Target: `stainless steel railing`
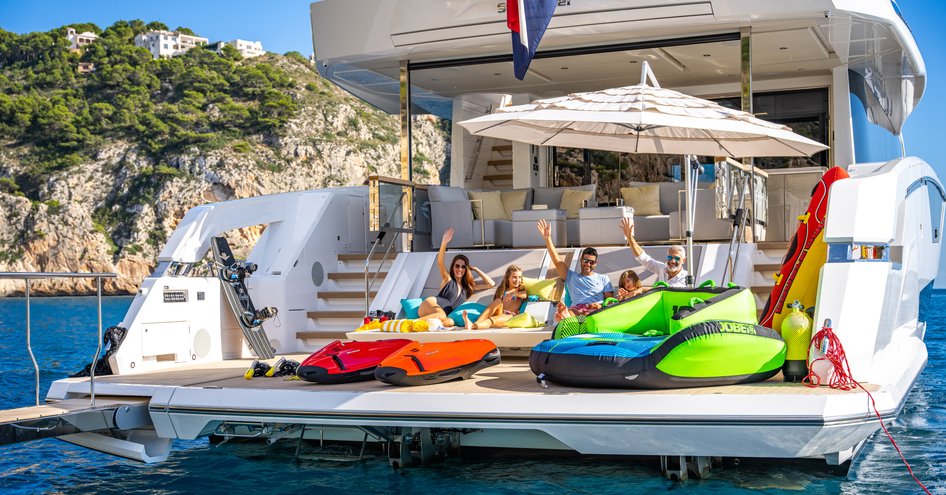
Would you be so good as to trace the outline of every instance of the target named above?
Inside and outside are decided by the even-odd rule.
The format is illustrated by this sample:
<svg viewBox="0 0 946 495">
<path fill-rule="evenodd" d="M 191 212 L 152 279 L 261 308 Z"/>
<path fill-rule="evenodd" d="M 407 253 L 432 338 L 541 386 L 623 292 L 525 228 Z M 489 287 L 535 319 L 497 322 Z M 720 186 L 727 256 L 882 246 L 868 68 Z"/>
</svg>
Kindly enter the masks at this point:
<svg viewBox="0 0 946 495">
<path fill-rule="evenodd" d="M 474 152 L 470 163 L 471 165 L 469 169 L 466 173 L 464 179 L 466 183 L 469 183 L 472 179 L 475 173 L 484 139 L 482 135 L 477 135 L 474 146 Z M 485 113 L 485 114 L 492 114 L 493 106 L 489 105 Z"/>
<path fill-rule="evenodd" d="M 102 278 L 116 278 L 118 274 L 112 273 L 43 272 L 0 272 L 0 279 L 25 280 L 26 328 L 26 342 L 27 350 L 33 365 L 35 374 L 35 405 L 40 405 L 39 399 L 40 389 L 40 371 L 31 346 L 30 299 L 31 281 L 38 279 L 67 278 L 81 278 L 85 279 L 94 278 L 97 286 L 98 326 L 97 348 L 93 358 L 90 373 L 90 387 L 91 407 L 95 407 L 95 390 L 94 386 L 95 370 L 102 348 L 103 333 L 102 328 Z"/>
<path fill-rule="evenodd" d="M 370 290 L 376 282 L 381 270 L 388 258 L 392 249 L 395 245 L 394 241 L 389 242 L 381 261 L 372 278 L 370 275 L 370 264 L 377 248 L 382 243 L 394 214 L 399 211 L 399 208 L 402 204 L 407 193 L 403 191 L 400 195 L 396 204 L 392 209 L 384 223 L 381 226 L 377 236 L 370 249 L 364 262 L 365 284 L 365 316 L 370 312 Z"/>
</svg>

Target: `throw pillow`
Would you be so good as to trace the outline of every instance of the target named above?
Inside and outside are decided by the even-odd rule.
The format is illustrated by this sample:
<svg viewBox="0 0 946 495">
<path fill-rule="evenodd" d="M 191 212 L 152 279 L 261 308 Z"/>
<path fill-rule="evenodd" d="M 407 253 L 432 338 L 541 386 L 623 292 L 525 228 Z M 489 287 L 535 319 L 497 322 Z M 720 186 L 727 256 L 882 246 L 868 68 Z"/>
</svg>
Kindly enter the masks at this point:
<svg viewBox="0 0 946 495">
<path fill-rule="evenodd" d="M 511 220 L 513 211 L 522 210 L 527 209 L 525 208 L 528 190 L 515 190 L 511 191 L 505 191 L 501 192 L 501 200 L 506 214 L 504 219 Z"/>
<path fill-rule="evenodd" d="M 521 313 L 512 317 L 506 322 L 506 326 L 510 328 L 534 328 L 542 326 L 530 313 Z"/>
<path fill-rule="evenodd" d="M 412 299 L 401 299 L 400 301 L 403 311 L 405 318 L 410 319 L 416 319 L 419 317 L 418 312 L 419 307 L 424 300 L 421 298 L 416 298 Z"/>
<path fill-rule="evenodd" d="M 586 191 L 571 189 L 566 189 L 563 194 L 561 202 L 560 209 L 566 210 L 566 218 L 578 218 L 579 209 L 583 207 L 583 202 L 592 200 L 593 191 Z"/>
<path fill-rule="evenodd" d="M 523 277 L 522 282 L 529 296 L 536 296 L 541 300 L 552 300 L 558 279 L 547 279 L 543 280 L 525 277 Z"/>
<path fill-rule="evenodd" d="M 463 311 L 467 311 L 467 315 L 471 322 L 475 321 L 487 307 L 478 303 L 468 301 L 461 304 L 447 316 L 452 319 L 456 325 L 461 327 L 464 326 L 464 322 L 462 314 Z"/>
<path fill-rule="evenodd" d="M 469 191 L 470 200 L 474 200 L 473 204 L 474 219 L 495 220 L 505 219 L 506 215 L 506 211 L 503 205 L 501 191 Z"/>
<path fill-rule="evenodd" d="M 659 196 L 659 184 L 654 184 L 645 186 L 621 188 L 620 192 L 624 200 L 626 206 L 631 206 L 634 210 L 634 214 L 640 216 L 661 215 Z"/>
</svg>

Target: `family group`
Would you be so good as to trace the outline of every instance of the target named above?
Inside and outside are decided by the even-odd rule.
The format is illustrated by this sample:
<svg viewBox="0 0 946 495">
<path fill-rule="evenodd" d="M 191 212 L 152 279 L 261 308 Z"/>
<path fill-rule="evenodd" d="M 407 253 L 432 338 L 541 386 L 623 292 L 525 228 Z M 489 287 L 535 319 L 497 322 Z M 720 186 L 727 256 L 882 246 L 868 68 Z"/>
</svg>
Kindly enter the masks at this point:
<svg viewBox="0 0 946 495">
<path fill-rule="evenodd" d="M 453 238 L 454 230 L 449 228 L 443 235 L 437 258 L 441 279 L 441 288 L 437 295 L 425 298 L 418 309 L 418 317 L 439 319 L 447 327 L 454 326 L 454 320 L 448 315 L 472 296 L 477 289 L 496 288 L 493 300 L 473 322 L 463 311 L 463 319 L 467 329 L 481 329 L 507 326 L 507 322 L 518 313 L 528 295 L 523 284 L 522 268 L 515 264 L 508 266 L 498 288 L 493 279 L 477 267 L 471 265 L 468 257 L 462 254 L 455 255 L 449 266 L 445 264 L 447 246 Z M 586 314 L 600 308 L 611 298 L 621 301 L 639 295 L 648 289 L 642 286 L 640 276 L 629 268 L 621 273 L 616 291 L 607 275 L 594 272 L 598 261 L 598 251 L 592 247 L 585 247 L 581 252 L 577 271 L 569 268 L 559 255 L 551 239 L 551 226 L 544 220 L 539 220 L 536 227 L 544 240 L 558 276 L 564 283 L 571 304 L 561 301 L 557 302 L 556 321 L 575 314 Z M 684 248 L 676 245 L 669 247 L 665 261 L 659 261 L 648 255 L 635 239 L 633 222 L 626 218 L 621 220 L 620 227 L 636 259 L 644 269 L 657 275 L 657 281 L 672 287 L 686 287 L 687 272 L 683 267 L 686 260 Z M 474 279 L 474 272 L 482 282 L 478 287 Z"/>
</svg>

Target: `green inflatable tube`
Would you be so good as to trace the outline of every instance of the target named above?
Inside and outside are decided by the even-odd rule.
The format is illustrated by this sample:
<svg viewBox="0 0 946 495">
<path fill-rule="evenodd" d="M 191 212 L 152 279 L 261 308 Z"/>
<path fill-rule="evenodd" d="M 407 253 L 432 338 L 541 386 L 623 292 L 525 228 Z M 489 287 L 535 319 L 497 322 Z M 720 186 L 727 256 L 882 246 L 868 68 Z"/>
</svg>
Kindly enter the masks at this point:
<svg viewBox="0 0 946 495">
<path fill-rule="evenodd" d="M 673 335 L 682 329 L 705 321 L 722 320 L 754 324 L 758 323 L 755 301 L 750 289 L 738 287 L 654 288 L 645 293 L 613 305 L 608 306 L 585 316 L 575 316 L 563 319 L 555 328 L 553 339 L 588 333 L 623 333 L 637 335 Z"/>
</svg>

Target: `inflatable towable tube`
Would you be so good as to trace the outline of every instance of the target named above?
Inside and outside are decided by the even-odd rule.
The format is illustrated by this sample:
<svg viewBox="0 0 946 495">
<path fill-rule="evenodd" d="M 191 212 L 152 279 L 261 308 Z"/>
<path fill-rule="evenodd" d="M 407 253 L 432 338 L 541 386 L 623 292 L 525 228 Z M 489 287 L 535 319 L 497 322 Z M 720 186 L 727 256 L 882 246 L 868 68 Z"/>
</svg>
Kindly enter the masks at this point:
<svg viewBox="0 0 946 495">
<path fill-rule="evenodd" d="M 493 342 L 483 339 L 470 339 L 461 341 L 422 343 L 416 342 L 399 350 L 381 362 L 374 373 L 375 378 L 388 384 L 408 386 L 435 384 L 460 379 L 467 379 L 480 370 L 500 363 L 500 352 Z"/>
<path fill-rule="evenodd" d="M 568 317 L 559 322 L 553 333 L 553 340 L 579 334 L 606 333 L 625 333 L 637 335 L 671 335 L 682 329 L 704 321 L 715 320 L 734 321 L 753 324 L 757 322 L 755 300 L 749 288 L 734 287 L 655 288 L 642 294 L 583 316 Z"/>
<path fill-rule="evenodd" d="M 388 339 L 371 342 L 348 342 L 334 341 L 312 354 L 301 363 L 296 371 L 296 375 L 303 380 L 321 384 L 332 384 L 347 383 L 370 380 L 374 379 L 374 372 L 376 368 L 384 359 L 400 349 L 415 342 L 408 339 Z"/>
<path fill-rule="evenodd" d="M 620 333 L 590 334 L 546 341 L 533 348 L 529 358 L 530 368 L 539 378 L 564 385 L 583 387 L 661 389 L 727 385 L 763 381 L 777 374 L 784 363 L 786 347 L 779 335 L 771 329 L 756 324 L 728 321 L 706 321 L 686 328 L 668 337 L 645 337 Z"/>
<path fill-rule="evenodd" d="M 787 304 L 797 299 L 804 307 L 812 307 L 816 301 L 820 270 L 827 258 L 827 246 L 823 238 L 830 189 L 835 182 L 849 177 L 845 170 L 839 167 L 833 167 L 826 172 L 813 189 L 807 212 L 798 218 L 799 225 L 791 240 L 780 270 L 775 276 L 775 283 L 765 304 L 759 322 L 763 325 L 777 330 L 781 328 L 781 322 L 791 311 Z"/>
</svg>

